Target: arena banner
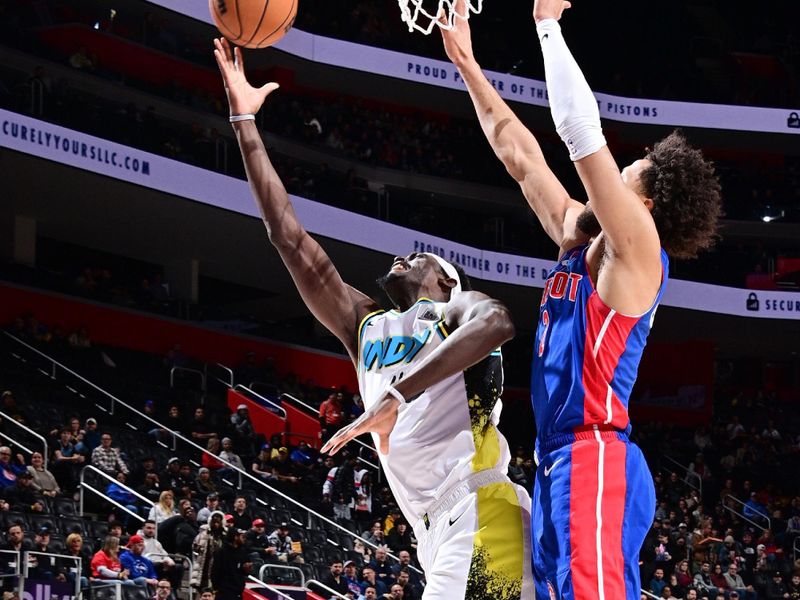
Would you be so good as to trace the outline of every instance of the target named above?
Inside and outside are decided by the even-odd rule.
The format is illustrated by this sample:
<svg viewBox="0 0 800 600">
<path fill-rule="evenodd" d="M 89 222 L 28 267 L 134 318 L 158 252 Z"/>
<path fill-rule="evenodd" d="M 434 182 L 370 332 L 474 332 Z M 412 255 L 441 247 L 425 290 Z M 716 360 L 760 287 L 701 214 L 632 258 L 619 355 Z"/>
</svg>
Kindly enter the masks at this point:
<svg viewBox="0 0 800 600">
<path fill-rule="evenodd" d="M 0 147 L 6 148 L 252 217 L 259 217 L 248 184 L 240 180 L 12 112 L 0 110 Z M 301 222 L 312 233 L 372 250 L 393 255 L 404 255 L 414 251 L 432 252 L 463 266 L 468 275 L 477 279 L 539 288 L 543 288 L 553 260 L 488 251 L 357 214 L 293 195 L 292 200 Z M 800 293 L 772 291 L 755 291 L 672 279 L 663 301 L 665 306 L 747 317 L 800 320 Z"/>
<path fill-rule="evenodd" d="M 800 134 L 800 107 L 782 109 L 630 98 L 600 93 L 595 93 L 602 118 L 621 122 L 680 127 L 690 127 L 770 133 Z M 447 62 L 315 35 L 297 29 L 293 29 L 273 47 L 290 54 L 315 62 L 441 87 L 465 91 L 465 86 L 454 66 Z M 504 99 L 544 107 L 548 106 L 546 84 L 542 81 L 486 70 L 485 74 Z M 181 0 L 148 0 L 153 3 L 209 24 L 213 23 L 206 3 Z M 400 19 L 400 13 L 386 17 Z"/>
</svg>

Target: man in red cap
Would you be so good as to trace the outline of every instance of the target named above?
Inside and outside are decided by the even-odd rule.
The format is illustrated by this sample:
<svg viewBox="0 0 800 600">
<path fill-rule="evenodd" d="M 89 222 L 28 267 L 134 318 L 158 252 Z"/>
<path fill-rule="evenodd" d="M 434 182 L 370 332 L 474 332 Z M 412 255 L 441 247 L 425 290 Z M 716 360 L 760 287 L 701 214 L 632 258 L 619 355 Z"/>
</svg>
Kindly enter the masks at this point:
<svg viewBox="0 0 800 600">
<path fill-rule="evenodd" d="M 138 535 L 132 535 L 129 540 L 126 549 L 122 550 L 119 557 L 120 562 L 123 568 L 129 571 L 131 580 L 138 585 L 151 586 L 156 586 L 158 583 L 158 578 L 153 563 L 143 555 L 145 545 L 143 536 Z"/>
</svg>

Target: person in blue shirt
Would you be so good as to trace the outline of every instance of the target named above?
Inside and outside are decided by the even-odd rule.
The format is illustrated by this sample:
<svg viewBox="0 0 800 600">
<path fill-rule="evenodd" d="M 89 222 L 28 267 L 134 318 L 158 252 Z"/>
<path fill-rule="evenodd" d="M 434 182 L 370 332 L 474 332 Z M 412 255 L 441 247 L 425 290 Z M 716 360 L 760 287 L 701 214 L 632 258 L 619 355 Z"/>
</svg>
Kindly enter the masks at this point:
<svg viewBox="0 0 800 600">
<path fill-rule="evenodd" d="M 138 535 L 132 535 L 128 541 L 127 548 L 120 553 L 119 559 L 123 568 L 129 571 L 131 580 L 138 585 L 144 585 L 155 586 L 159 583 L 153 563 L 147 558 L 142 555 L 144 548 L 144 539 Z"/>
</svg>

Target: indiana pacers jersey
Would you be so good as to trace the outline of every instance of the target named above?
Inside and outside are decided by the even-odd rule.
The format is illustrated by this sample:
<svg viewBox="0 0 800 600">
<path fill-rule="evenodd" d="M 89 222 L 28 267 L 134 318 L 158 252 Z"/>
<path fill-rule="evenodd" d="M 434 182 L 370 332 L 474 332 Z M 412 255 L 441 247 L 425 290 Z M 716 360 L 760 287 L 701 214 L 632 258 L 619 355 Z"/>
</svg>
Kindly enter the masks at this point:
<svg viewBox="0 0 800 600">
<path fill-rule="evenodd" d="M 390 448 L 387 455 L 380 454 L 380 460 L 399 506 L 410 522 L 423 515 L 441 494 L 475 472 L 496 468 L 505 473 L 510 457 L 507 443 L 497 429 L 501 406 L 500 396 L 503 382 L 502 359 L 498 350 L 463 372 L 453 375 L 432 386 L 399 409 L 398 420 L 390 436 Z M 366 316 L 360 325 L 357 368 L 360 391 L 367 409 L 384 393 L 388 384 L 396 383 L 413 370 L 420 361 L 436 349 L 448 336 L 444 323 L 446 304 L 422 298 L 406 311 L 379 311 Z"/>
<path fill-rule="evenodd" d="M 628 402 L 649 331 L 668 279 L 668 260 L 665 250 L 661 251 L 662 283 L 652 307 L 641 316 L 629 316 L 616 312 L 605 305 L 594 288 L 587 266 L 586 256 L 589 246 L 584 245 L 567 252 L 549 273 L 542 297 L 539 322 L 535 340 L 531 390 L 533 407 L 537 425 L 537 454 L 542 457 L 542 444 L 579 429 L 597 425 L 625 432 L 629 432 Z"/>
</svg>

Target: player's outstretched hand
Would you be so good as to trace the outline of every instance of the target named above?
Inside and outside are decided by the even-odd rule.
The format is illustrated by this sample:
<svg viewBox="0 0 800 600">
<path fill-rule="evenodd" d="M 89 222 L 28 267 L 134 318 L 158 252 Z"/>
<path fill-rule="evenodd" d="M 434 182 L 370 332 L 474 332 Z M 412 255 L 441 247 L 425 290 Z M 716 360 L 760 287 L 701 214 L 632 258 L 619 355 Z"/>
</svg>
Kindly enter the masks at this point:
<svg viewBox="0 0 800 600">
<path fill-rule="evenodd" d="M 248 82 L 244 73 L 243 57 L 240 48 L 236 47 L 232 49 L 227 39 L 217 37 L 214 41 L 214 55 L 222 75 L 231 115 L 254 114 L 260 109 L 267 96 L 280 86 L 274 82 L 268 83 L 259 88 L 254 87 Z"/>
<path fill-rule="evenodd" d="M 534 0 L 533 19 L 537 23 L 543 20 L 552 18 L 553 19 L 560 20 L 564 10 L 571 8 L 571 2 L 563 0 Z"/>
<path fill-rule="evenodd" d="M 374 405 L 351 424 L 341 429 L 329 439 L 320 451 L 333 455 L 343 448 L 347 443 L 362 434 L 371 432 L 379 434 L 379 449 L 382 454 L 387 454 L 389 449 L 389 437 L 397 420 L 398 410 L 400 403 L 395 397 L 389 394 L 384 394 Z"/>
<path fill-rule="evenodd" d="M 457 67 L 474 59 L 469 22 L 467 19 L 456 18 L 453 27 L 449 29 L 440 27 L 446 53 L 448 57 Z M 456 14 L 466 14 L 467 7 L 464 0 L 457 0 L 455 10 Z M 447 17 L 442 9 L 439 15 L 439 21 L 443 23 L 447 23 Z"/>
</svg>

